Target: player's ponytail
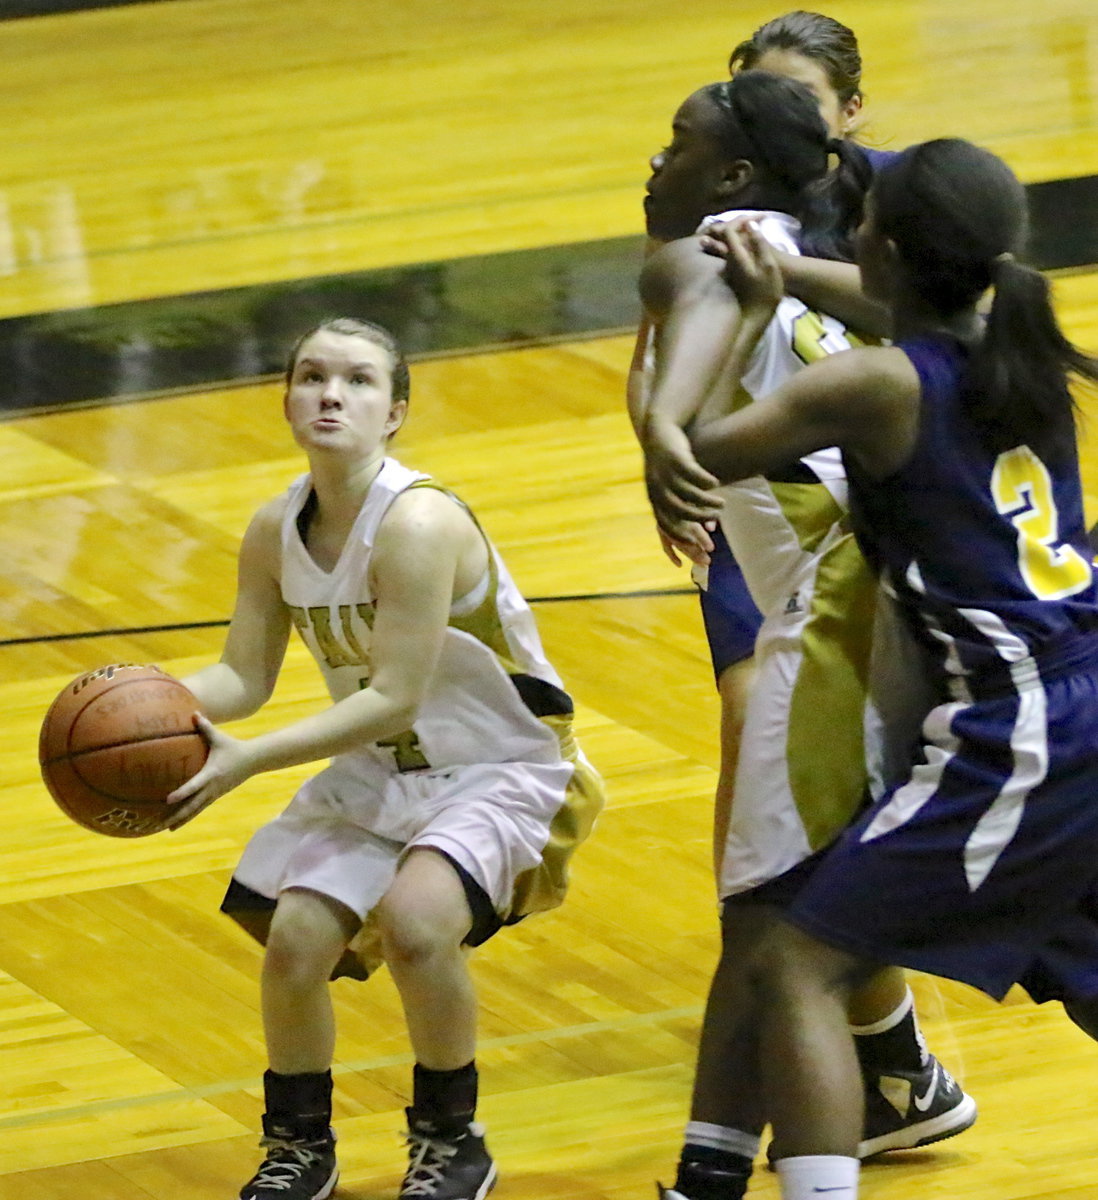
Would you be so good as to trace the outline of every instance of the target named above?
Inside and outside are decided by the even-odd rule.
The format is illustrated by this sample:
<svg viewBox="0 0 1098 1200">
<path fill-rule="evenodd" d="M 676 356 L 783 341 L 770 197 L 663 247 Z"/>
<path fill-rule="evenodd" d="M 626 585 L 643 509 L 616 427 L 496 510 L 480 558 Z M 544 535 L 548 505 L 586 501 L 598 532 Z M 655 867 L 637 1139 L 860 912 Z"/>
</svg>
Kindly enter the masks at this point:
<svg viewBox="0 0 1098 1200">
<path fill-rule="evenodd" d="M 813 186 L 809 193 L 806 209 L 802 216 L 803 228 L 801 240 L 801 251 L 808 256 L 846 261 L 853 261 L 853 235 L 861 219 L 866 196 L 873 180 L 873 169 L 869 159 L 859 145 L 845 138 L 830 138 L 826 148 L 839 159 L 838 167 Z"/>
<path fill-rule="evenodd" d="M 1053 311 L 1048 282 L 1040 273 L 1014 260 L 1026 234 L 1027 216 L 1024 188 L 998 157 L 961 139 L 940 139 L 910 148 L 880 171 L 873 190 L 877 230 L 894 243 L 914 293 L 931 309 L 947 319 L 975 306 L 987 289 L 995 288 L 984 335 L 973 349 L 964 392 L 965 402 L 993 450 L 1025 443 L 1041 455 L 1054 455 L 1074 444 L 1073 402 L 1068 386 L 1069 372 L 1098 382 L 1098 362 L 1075 348 L 1064 336 Z"/>
<path fill-rule="evenodd" d="M 993 293 L 983 339 L 972 355 L 968 380 L 972 411 L 996 435 L 995 442 L 1014 444 L 1025 442 L 1040 453 L 1051 454 L 1071 448 L 1072 423 L 1063 418 L 1073 405 L 1066 379 L 1070 373 L 1098 382 L 1098 363 L 1071 344 L 1060 329 L 1052 304 L 1050 283 L 1040 272 L 1018 261 L 1007 251 L 993 258 L 989 268 Z"/>
<path fill-rule="evenodd" d="M 859 211 L 873 174 L 862 151 L 830 135 L 813 94 L 797 81 L 765 71 L 753 69 L 739 72 L 730 79 L 704 89 L 723 118 L 717 131 L 728 158 L 743 157 L 751 162 L 759 173 L 761 203 L 796 216 L 802 222 L 802 244 L 824 257 L 847 257 L 839 246 Z M 842 179 L 840 194 L 836 196 L 829 175 L 831 153 L 839 154 Z"/>
</svg>

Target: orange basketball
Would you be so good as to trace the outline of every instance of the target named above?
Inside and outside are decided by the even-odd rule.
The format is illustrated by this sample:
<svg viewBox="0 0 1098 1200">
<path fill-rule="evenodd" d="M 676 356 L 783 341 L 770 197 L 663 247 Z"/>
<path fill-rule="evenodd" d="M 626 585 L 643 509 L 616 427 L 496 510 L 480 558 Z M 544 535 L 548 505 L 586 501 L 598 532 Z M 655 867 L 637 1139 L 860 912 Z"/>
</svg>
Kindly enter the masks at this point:
<svg viewBox="0 0 1098 1200">
<path fill-rule="evenodd" d="M 84 674 L 65 686 L 47 711 L 40 733 L 39 758 L 43 779 L 53 799 L 72 820 L 88 829 L 114 837 L 138 837 L 161 831 L 177 810 L 164 802 L 167 795 L 202 767 L 209 749 L 192 721 L 198 702 L 183 684 L 155 666 L 115 664 Z"/>
</svg>

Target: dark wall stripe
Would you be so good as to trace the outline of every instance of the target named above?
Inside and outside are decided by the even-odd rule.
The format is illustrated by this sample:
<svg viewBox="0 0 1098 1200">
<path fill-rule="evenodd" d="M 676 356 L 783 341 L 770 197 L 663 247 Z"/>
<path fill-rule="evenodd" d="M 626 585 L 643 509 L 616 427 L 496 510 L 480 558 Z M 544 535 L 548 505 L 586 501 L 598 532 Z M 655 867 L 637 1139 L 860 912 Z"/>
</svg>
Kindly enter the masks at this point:
<svg viewBox="0 0 1098 1200">
<path fill-rule="evenodd" d="M 5 20 L 122 6 L 151 2 L 151 0 L 0 0 L 0 20 Z"/>
<path fill-rule="evenodd" d="M 288 348 L 300 334 L 325 318 L 341 315 L 365 316 L 391 329 L 411 356 L 587 335 L 632 326 L 637 321 L 636 276 L 643 249 L 642 237 L 631 237 L 202 293 L 0 320 L 0 412 L 14 412 L 107 398 L 119 398 L 281 373 Z"/>
<path fill-rule="evenodd" d="M 0 415 L 79 403 L 115 400 L 279 374 L 287 348 L 299 334 L 325 318 L 340 315 L 365 316 L 391 328 L 411 356 L 589 336 L 633 328 L 639 318 L 636 281 L 644 241 L 636 236 L 194 294 L 0 320 Z M 1098 266 L 1098 175 L 1031 185 L 1028 190 L 1032 209 L 1032 262 L 1046 270 Z"/>
<path fill-rule="evenodd" d="M 1044 269 L 1064 269 L 1098 264 L 1098 175 L 1063 179 L 1028 185 L 1027 192 L 1031 223 L 1030 255 L 1033 261 Z"/>
</svg>

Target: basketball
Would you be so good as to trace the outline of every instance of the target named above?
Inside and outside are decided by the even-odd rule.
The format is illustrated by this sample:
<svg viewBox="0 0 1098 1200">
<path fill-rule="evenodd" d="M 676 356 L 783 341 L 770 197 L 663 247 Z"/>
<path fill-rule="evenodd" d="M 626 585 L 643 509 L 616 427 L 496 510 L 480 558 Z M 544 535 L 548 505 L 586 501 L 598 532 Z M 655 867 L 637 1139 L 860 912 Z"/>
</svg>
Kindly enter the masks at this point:
<svg viewBox="0 0 1098 1200">
<path fill-rule="evenodd" d="M 207 744 L 192 722 L 198 703 L 185 685 L 157 667 L 115 663 L 80 676 L 64 687 L 47 712 L 40 731 L 39 758 L 43 779 L 54 801 L 73 821 L 87 829 L 114 837 L 140 837 L 161 831 L 177 812 L 164 798 L 201 768 L 208 754 Z"/>
</svg>

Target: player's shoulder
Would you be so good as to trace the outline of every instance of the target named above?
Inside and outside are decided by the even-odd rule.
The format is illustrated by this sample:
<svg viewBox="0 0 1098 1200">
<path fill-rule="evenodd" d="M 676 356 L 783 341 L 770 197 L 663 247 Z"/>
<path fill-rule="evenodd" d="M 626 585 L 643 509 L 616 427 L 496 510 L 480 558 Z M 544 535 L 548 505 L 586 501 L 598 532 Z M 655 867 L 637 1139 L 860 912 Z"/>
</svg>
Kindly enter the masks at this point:
<svg viewBox="0 0 1098 1200">
<path fill-rule="evenodd" d="M 290 494 L 284 492 L 272 498 L 262 505 L 254 514 L 250 524 L 250 529 L 254 529 L 258 533 L 275 533 L 280 531 L 283 521 L 291 500 Z"/>
<path fill-rule="evenodd" d="M 718 285 L 722 293 L 732 294 L 720 279 L 722 260 L 705 253 L 700 235 L 693 235 L 664 244 L 647 258 L 641 271 L 640 282 L 641 297 L 647 311 L 656 318 L 662 315 L 687 294 L 700 292 Z"/>
<path fill-rule="evenodd" d="M 655 275 L 694 277 L 701 273 L 710 274 L 720 274 L 721 260 L 704 252 L 702 235 L 694 234 L 667 243 L 658 248 L 646 259 L 644 270 Z"/>
<path fill-rule="evenodd" d="M 241 547 L 241 554 L 257 564 L 261 559 L 275 569 L 281 556 L 282 526 L 290 498 L 284 493 L 268 501 L 254 514 L 245 532 Z"/>
<path fill-rule="evenodd" d="M 475 530 L 475 524 L 468 509 L 456 496 L 432 481 L 421 481 L 402 490 L 393 498 L 378 529 L 378 539 L 398 539 L 406 546 L 417 543 L 423 545 L 444 543 L 447 539 L 459 538 Z"/>
<path fill-rule="evenodd" d="M 900 158 L 902 151 L 885 149 L 866 145 L 855 142 L 855 144 L 875 173 Z"/>
</svg>

